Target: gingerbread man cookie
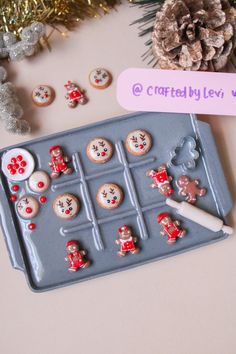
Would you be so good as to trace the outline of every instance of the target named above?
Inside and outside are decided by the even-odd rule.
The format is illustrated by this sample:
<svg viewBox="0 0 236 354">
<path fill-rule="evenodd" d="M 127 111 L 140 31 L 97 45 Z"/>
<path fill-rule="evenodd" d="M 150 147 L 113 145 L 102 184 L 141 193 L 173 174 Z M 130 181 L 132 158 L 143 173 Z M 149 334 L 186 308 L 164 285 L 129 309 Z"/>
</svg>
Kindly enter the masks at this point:
<svg viewBox="0 0 236 354">
<path fill-rule="evenodd" d="M 112 77 L 110 73 L 105 69 L 101 68 L 97 68 L 92 71 L 91 72 L 89 76 L 89 80 L 92 87 L 96 88 L 101 90 L 106 88 L 109 87 L 112 81 Z"/>
<path fill-rule="evenodd" d="M 90 160 L 95 163 L 100 164 L 107 162 L 112 157 L 113 151 L 113 147 L 111 143 L 106 139 L 102 138 L 96 138 L 91 141 L 90 142 L 87 147 L 87 155 Z"/>
<path fill-rule="evenodd" d="M 32 97 L 33 103 L 37 106 L 42 107 L 50 105 L 53 101 L 55 97 L 55 93 L 53 89 L 50 87 L 46 85 L 39 85 L 35 87 L 32 92 Z"/>
<path fill-rule="evenodd" d="M 108 209 L 112 209 L 116 208 L 122 203 L 123 199 L 123 192 L 120 186 L 117 185 L 113 183 L 106 183 L 99 187 L 97 194 L 96 199 L 99 205 L 103 208 Z"/>
<path fill-rule="evenodd" d="M 125 144 L 128 151 L 133 155 L 137 156 L 141 156 L 147 153 L 148 153 L 152 146 L 152 138 L 150 134 L 144 130 L 139 129 L 137 130 L 131 131 L 127 136 Z"/>
<path fill-rule="evenodd" d="M 176 184 L 179 190 L 179 194 L 182 196 L 184 196 L 186 201 L 192 204 L 196 202 L 197 198 L 198 197 L 196 196 L 201 197 L 205 195 L 207 191 L 206 188 L 200 188 L 199 185 L 199 180 L 196 179 L 192 180 L 187 176 L 185 175 L 183 175 L 177 178 Z"/>
</svg>

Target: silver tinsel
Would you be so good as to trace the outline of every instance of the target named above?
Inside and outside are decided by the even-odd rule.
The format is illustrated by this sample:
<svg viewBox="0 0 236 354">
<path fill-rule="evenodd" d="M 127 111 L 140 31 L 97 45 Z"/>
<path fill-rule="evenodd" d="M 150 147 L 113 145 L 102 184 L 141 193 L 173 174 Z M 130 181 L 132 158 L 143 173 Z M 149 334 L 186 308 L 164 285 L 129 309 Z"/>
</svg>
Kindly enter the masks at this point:
<svg viewBox="0 0 236 354">
<path fill-rule="evenodd" d="M 8 32 L 4 33 L 0 31 L 0 59 L 7 58 L 13 61 L 19 61 L 23 59 L 28 56 L 35 54 L 38 49 L 38 43 L 40 39 L 45 33 L 45 27 L 42 23 L 38 22 L 34 22 L 34 23 L 27 27 L 22 30 L 21 35 L 21 40 L 18 41 L 14 33 Z"/>
<path fill-rule="evenodd" d="M 17 95 L 14 87 L 12 83 L 8 82 L 3 83 L 7 79 L 7 74 L 6 69 L 0 66 L 0 118 L 4 123 L 6 130 L 12 133 L 19 134 L 26 134 L 30 132 L 30 127 L 28 122 L 22 119 L 23 114 L 23 110 L 19 103 Z"/>
</svg>

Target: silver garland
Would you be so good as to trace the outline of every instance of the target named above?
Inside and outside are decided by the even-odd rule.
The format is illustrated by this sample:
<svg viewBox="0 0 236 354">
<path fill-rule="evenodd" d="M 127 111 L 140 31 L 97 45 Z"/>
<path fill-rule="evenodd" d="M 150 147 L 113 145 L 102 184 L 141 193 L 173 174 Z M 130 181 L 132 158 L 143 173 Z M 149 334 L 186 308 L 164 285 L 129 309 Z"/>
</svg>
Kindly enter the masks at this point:
<svg viewBox="0 0 236 354">
<path fill-rule="evenodd" d="M 6 33 L 0 32 L 0 59 L 8 59 L 12 61 L 19 61 L 27 57 L 34 55 L 38 49 L 39 41 L 45 32 L 45 26 L 39 22 L 35 22 L 22 30 L 20 40 L 18 40 L 15 34 L 7 31 Z M 0 66 L 0 118 L 3 122 L 7 131 L 16 134 L 26 134 L 30 132 L 30 126 L 28 122 L 22 119 L 23 113 L 23 109 L 19 103 L 16 91 L 14 85 L 10 82 L 5 82 L 7 78 L 7 74 L 6 69 Z"/>
<path fill-rule="evenodd" d="M 33 24 L 23 29 L 20 36 L 21 40 L 17 40 L 16 34 L 9 32 L 0 32 L 0 59 L 8 58 L 13 61 L 20 61 L 26 57 L 31 56 L 35 54 L 38 48 L 38 44 L 40 39 L 45 33 L 45 27 L 42 23 L 38 22 L 34 22 Z"/>
<path fill-rule="evenodd" d="M 7 78 L 7 74 L 6 69 L 0 66 L 0 120 L 2 120 L 5 126 L 6 130 L 12 133 L 19 134 L 26 134 L 30 132 L 30 127 L 28 122 L 22 119 L 23 114 L 23 110 L 18 100 L 14 85 L 10 82 L 4 82 Z"/>
</svg>

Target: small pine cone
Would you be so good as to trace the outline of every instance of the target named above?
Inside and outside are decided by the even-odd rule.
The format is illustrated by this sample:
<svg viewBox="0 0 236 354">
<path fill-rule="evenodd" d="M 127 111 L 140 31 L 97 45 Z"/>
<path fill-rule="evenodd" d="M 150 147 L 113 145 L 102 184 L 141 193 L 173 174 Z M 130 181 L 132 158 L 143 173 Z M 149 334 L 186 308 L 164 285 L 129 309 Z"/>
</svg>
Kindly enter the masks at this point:
<svg viewBox="0 0 236 354">
<path fill-rule="evenodd" d="M 236 40 L 236 9 L 230 5 L 229 0 L 166 0 L 163 5 L 160 11 L 157 12 L 152 38 L 153 55 L 156 59 L 157 66 L 162 69 L 189 70 L 214 71 L 218 71 L 224 68 L 235 48 Z"/>
</svg>

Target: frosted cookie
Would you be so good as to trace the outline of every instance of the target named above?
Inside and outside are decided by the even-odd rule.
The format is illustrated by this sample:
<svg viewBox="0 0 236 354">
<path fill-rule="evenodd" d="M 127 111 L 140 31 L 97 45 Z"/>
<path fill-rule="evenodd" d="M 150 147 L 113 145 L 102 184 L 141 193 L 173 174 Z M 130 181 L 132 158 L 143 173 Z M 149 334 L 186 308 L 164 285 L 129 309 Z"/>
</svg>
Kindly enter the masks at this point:
<svg viewBox="0 0 236 354">
<path fill-rule="evenodd" d="M 32 92 L 32 99 L 34 104 L 41 107 L 50 105 L 53 101 L 55 96 L 54 90 L 50 87 L 46 85 L 39 85 L 35 87 Z"/>
<path fill-rule="evenodd" d="M 80 205 L 79 200 L 75 196 L 68 193 L 63 193 L 65 194 L 58 195 L 54 201 L 53 203 L 53 207 L 55 214 L 59 217 L 63 219 L 70 219 L 76 216 L 78 213 L 80 209 Z"/>
<path fill-rule="evenodd" d="M 89 79 L 91 86 L 92 86 L 97 89 L 104 89 L 111 85 L 112 80 L 112 76 L 111 75 L 106 69 L 101 68 L 97 68 L 90 72 Z"/>
<path fill-rule="evenodd" d="M 111 183 L 108 183 L 101 185 L 97 192 L 96 199 L 98 203 L 102 208 L 109 209 L 113 209 L 119 207 L 123 200 L 123 193 L 122 189 L 118 185 Z"/>
<path fill-rule="evenodd" d="M 151 149 L 152 145 L 152 138 L 150 134 L 144 130 L 139 129 L 130 132 L 127 137 L 126 140 L 125 144 L 127 149 L 132 155 L 139 156 L 146 154 Z"/>
<path fill-rule="evenodd" d="M 35 162 L 33 157 L 27 150 L 20 148 L 16 148 L 8 151 L 3 155 L 2 160 L 2 171 L 6 177 L 10 180 L 15 181 L 21 181 L 25 180 L 31 175 L 33 171 L 35 166 Z"/>
<path fill-rule="evenodd" d="M 87 147 L 87 155 L 90 160 L 95 163 L 100 164 L 107 162 L 112 157 L 113 151 L 113 147 L 111 143 L 107 140 L 103 138 L 96 138 L 91 141 L 90 142 Z"/>
<path fill-rule="evenodd" d="M 18 213 L 21 218 L 29 220 L 37 215 L 39 211 L 39 205 L 38 201 L 34 197 L 25 195 L 21 198 L 20 199 L 17 204 L 16 207 Z"/>
<path fill-rule="evenodd" d="M 48 174 L 44 171 L 36 171 L 30 176 L 28 181 L 29 187 L 33 192 L 39 193 L 44 192 L 49 188 L 50 184 L 50 178 Z"/>
</svg>

